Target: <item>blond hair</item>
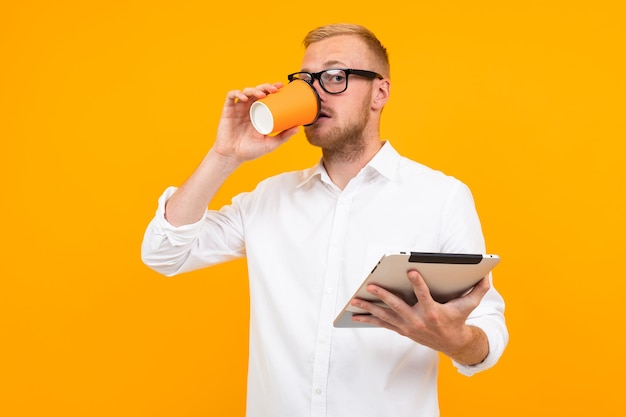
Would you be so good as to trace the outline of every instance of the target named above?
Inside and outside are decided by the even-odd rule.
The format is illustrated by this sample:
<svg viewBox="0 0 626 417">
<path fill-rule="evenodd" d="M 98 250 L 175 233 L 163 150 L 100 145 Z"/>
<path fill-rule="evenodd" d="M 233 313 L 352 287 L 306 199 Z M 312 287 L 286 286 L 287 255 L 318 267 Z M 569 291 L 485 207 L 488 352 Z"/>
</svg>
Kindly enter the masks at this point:
<svg viewBox="0 0 626 417">
<path fill-rule="evenodd" d="M 368 48 L 373 54 L 381 66 L 381 70 L 383 71 L 383 75 L 388 77 L 390 72 L 390 65 L 387 50 L 378 39 L 373 32 L 363 26 L 356 24 L 337 23 L 318 27 L 310 31 L 305 37 L 303 43 L 306 49 L 313 43 L 336 36 L 345 35 L 353 35 L 364 41 Z"/>
</svg>

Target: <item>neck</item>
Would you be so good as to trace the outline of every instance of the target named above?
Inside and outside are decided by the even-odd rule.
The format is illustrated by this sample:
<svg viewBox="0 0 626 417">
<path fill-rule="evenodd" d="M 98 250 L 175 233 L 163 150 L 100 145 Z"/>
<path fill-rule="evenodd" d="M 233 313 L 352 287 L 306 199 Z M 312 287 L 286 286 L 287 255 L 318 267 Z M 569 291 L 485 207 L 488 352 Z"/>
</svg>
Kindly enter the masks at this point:
<svg viewBox="0 0 626 417">
<path fill-rule="evenodd" d="M 343 190 L 347 185 L 374 156 L 380 149 L 385 142 L 378 140 L 336 150 L 322 149 L 324 166 L 332 182 Z"/>
</svg>

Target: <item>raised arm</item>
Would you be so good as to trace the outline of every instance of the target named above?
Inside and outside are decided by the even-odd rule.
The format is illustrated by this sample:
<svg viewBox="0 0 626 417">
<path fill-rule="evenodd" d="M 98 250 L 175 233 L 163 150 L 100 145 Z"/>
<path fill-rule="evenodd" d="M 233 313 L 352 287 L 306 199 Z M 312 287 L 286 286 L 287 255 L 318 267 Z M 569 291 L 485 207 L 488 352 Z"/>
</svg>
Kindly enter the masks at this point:
<svg viewBox="0 0 626 417">
<path fill-rule="evenodd" d="M 187 180 L 169 199 L 166 206 L 165 216 L 168 222 L 175 226 L 180 226 L 193 223 L 200 219 L 217 191 L 229 175 L 243 162 L 257 158 L 274 150 L 297 132 L 297 128 L 286 130 L 275 136 L 268 136 L 258 133 L 251 124 L 249 117 L 249 110 L 252 103 L 257 100 L 277 91 L 282 87 L 282 82 L 273 84 L 265 84 L 240 90 L 233 90 L 228 92 L 217 132 L 215 143 L 194 172 Z"/>
</svg>

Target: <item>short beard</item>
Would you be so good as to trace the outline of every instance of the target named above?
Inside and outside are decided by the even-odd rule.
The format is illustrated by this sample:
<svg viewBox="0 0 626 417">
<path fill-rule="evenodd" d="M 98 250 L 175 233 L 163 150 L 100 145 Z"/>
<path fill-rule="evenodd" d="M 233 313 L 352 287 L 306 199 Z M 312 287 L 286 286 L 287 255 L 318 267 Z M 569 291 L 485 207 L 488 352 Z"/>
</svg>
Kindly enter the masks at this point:
<svg viewBox="0 0 626 417">
<path fill-rule="evenodd" d="M 319 135 L 315 126 L 305 127 L 305 134 L 309 143 L 322 149 L 323 154 L 325 161 L 342 162 L 351 162 L 359 159 L 366 148 L 366 137 L 368 133 L 366 129 L 369 123 L 370 115 L 368 106 L 364 106 L 357 119 L 352 121 L 348 126 L 333 128 L 328 134 L 323 137 Z"/>
</svg>

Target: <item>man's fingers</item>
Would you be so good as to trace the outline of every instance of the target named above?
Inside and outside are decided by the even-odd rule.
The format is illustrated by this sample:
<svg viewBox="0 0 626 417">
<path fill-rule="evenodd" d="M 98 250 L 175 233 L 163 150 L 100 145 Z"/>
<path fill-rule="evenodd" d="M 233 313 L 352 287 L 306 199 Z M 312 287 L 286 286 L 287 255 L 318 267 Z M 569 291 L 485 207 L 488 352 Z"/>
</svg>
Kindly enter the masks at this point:
<svg viewBox="0 0 626 417">
<path fill-rule="evenodd" d="M 470 293 L 466 296 L 475 299 L 477 304 L 484 296 L 489 290 L 491 285 L 490 286 L 489 276 L 486 276 L 474 286 Z"/>
<path fill-rule="evenodd" d="M 267 83 L 261 84 L 255 87 L 247 87 L 242 90 L 232 90 L 227 93 L 226 99 L 227 103 L 235 103 L 238 101 L 248 102 L 251 98 L 260 99 L 265 97 L 269 94 L 277 92 L 283 85 L 281 82 L 278 82 L 273 84 Z"/>
<path fill-rule="evenodd" d="M 417 270 L 412 270 L 407 273 L 410 282 L 413 286 L 414 292 L 417 298 L 418 302 L 425 303 L 434 302 L 431 296 L 430 291 L 427 285 L 422 277 Z"/>
<path fill-rule="evenodd" d="M 246 96 L 250 97 L 254 97 L 260 99 L 265 97 L 269 94 L 275 93 L 279 90 L 279 86 L 283 85 L 280 83 L 273 84 L 265 83 L 267 84 L 262 84 L 255 87 L 249 87 L 244 89 L 243 92 Z"/>
<path fill-rule="evenodd" d="M 239 100 L 243 101 L 247 101 L 249 99 L 248 98 L 242 91 L 238 90 L 232 90 L 227 93 L 226 100 L 226 102 L 229 104 L 233 103 Z"/>
</svg>

